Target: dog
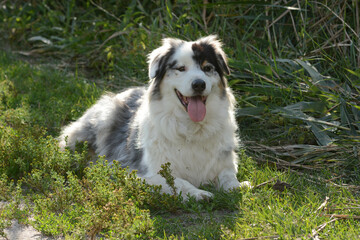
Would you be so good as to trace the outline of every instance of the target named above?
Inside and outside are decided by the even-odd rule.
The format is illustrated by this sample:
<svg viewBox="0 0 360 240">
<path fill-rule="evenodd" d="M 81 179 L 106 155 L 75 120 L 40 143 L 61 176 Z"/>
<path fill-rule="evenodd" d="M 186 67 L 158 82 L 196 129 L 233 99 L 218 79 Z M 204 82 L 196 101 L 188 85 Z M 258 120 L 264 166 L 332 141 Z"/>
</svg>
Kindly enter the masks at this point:
<svg viewBox="0 0 360 240">
<path fill-rule="evenodd" d="M 148 184 L 161 185 L 162 192 L 172 194 L 173 190 L 159 173 L 162 164 L 170 163 L 171 172 L 174 177 L 175 194 L 180 194 L 186 199 L 191 196 L 198 200 L 211 198 L 213 194 L 198 187 L 203 184 L 212 183 L 218 188 L 226 191 L 243 187 L 251 187 L 248 181 L 240 183 L 236 177 L 238 164 L 236 151 L 239 145 L 239 140 L 237 134 L 237 126 L 234 114 L 235 106 L 235 98 L 227 83 L 225 76 L 230 74 L 226 56 L 222 48 L 222 44 L 214 34 L 194 41 L 187 41 L 171 38 L 163 38 L 162 45 L 148 55 L 149 73 L 150 82 L 147 87 L 130 88 L 118 94 L 106 94 L 79 119 L 64 128 L 60 137 L 60 147 L 74 149 L 77 142 L 87 141 L 89 146 L 99 155 L 105 155 L 109 162 L 113 160 L 119 161 L 122 167 L 127 167 L 131 170 L 137 170 L 138 176 L 146 180 Z"/>
</svg>

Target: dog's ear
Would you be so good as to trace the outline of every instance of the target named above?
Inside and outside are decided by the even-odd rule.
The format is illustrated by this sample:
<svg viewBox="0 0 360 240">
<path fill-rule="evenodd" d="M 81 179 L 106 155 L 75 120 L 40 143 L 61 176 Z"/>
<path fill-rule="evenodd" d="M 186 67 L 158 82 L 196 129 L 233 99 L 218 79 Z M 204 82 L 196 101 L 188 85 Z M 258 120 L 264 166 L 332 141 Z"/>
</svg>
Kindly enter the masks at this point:
<svg viewBox="0 0 360 240">
<path fill-rule="evenodd" d="M 148 55 L 149 72 L 150 86 L 151 95 L 153 99 L 161 99 L 162 95 L 161 94 L 160 88 L 162 80 L 164 77 L 168 68 L 169 68 L 169 63 L 170 59 L 174 53 L 177 46 L 183 42 L 183 41 L 176 39 L 169 38 L 165 38 L 162 42 L 162 46 L 156 49 Z"/>
<path fill-rule="evenodd" d="M 156 49 L 148 55 L 149 73 L 149 78 L 150 80 L 155 78 L 158 74 L 159 75 L 160 70 L 158 69 L 162 66 L 159 65 L 163 65 L 161 60 L 164 56 L 164 54 L 162 51 L 162 47 Z"/>
<path fill-rule="evenodd" d="M 225 54 L 222 49 L 219 50 L 221 51 L 217 53 L 217 59 L 220 66 L 224 74 L 225 73 L 226 75 L 230 75 L 230 70 L 228 66 L 227 59 L 226 55 Z"/>
<path fill-rule="evenodd" d="M 183 41 L 178 39 L 168 38 L 166 38 L 162 40 L 162 46 L 156 49 L 148 55 L 149 72 L 149 76 L 150 80 L 155 78 L 159 78 L 162 79 L 166 71 L 168 66 L 167 66 L 170 58 L 173 54 L 176 46 L 180 45 Z"/>
</svg>

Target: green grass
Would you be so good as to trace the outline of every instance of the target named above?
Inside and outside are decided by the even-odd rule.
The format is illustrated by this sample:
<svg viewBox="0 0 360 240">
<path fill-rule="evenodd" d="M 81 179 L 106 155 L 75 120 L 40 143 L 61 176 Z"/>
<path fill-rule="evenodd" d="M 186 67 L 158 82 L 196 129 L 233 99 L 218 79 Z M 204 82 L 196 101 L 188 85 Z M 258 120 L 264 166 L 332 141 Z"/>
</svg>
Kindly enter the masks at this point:
<svg viewBox="0 0 360 240">
<path fill-rule="evenodd" d="M 112 239 L 260 239 L 264 238 L 291 239 L 353 239 L 360 238 L 360 162 L 359 158 L 360 110 L 359 104 L 360 94 L 360 40 L 359 1 L 330 1 L 326 3 L 307 1 L 276 2 L 272 1 L 245 1 L 202 4 L 197 2 L 133 1 L 48 1 L 3 1 L 0 5 L 0 41 L 4 47 L 0 52 L 0 193 L 0 200 L 8 203 L 0 205 L 0 237 L 13 218 L 33 226 L 44 234 L 69 239 L 107 238 Z M 86 144 L 78 147 L 77 152 L 59 151 L 56 138 L 62 126 L 78 118 L 105 91 L 118 91 L 130 85 L 143 85 L 147 80 L 146 54 L 159 45 L 160 38 L 168 36 L 192 40 L 214 32 L 223 40 L 232 73 L 228 80 L 235 93 L 239 108 L 236 115 L 245 149 L 240 151 L 239 180 L 250 180 L 255 188 L 249 191 L 224 193 L 209 186 L 203 187 L 214 193 L 214 200 L 197 202 L 193 198 L 183 204 L 179 198 L 160 194 L 158 190 L 139 181 L 135 176 L 119 168 L 110 168 L 102 158 L 92 165 L 86 165 L 90 158 Z M 163 175 L 171 182 L 171 176 L 164 166 Z"/>
</svg>

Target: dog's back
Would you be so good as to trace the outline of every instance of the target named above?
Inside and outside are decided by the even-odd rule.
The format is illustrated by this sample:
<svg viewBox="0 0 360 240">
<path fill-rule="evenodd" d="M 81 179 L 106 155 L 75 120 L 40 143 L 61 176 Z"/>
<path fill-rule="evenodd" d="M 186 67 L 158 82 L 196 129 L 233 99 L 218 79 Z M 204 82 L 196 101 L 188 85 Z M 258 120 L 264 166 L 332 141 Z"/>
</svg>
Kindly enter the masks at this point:
<svg viewBox="0 0 360 240">
<path fill-rule="evenodd" d="M 115 160 L 120 161 L 123 166 L 128 166 L 133 169 L 139 169 L 138 164 L 142 156 L 142 150 L 137 148 L 136 141 L 137 129 L 132 128 L 131 125 L 134 115 L 138 109 L 143 99 L 145 88 L 132 88 L 117 94 L 106 94 L 96 103 L 92 107 L 88 109 L 82 117 L 64 128 L 60 137 L 60 146 L 63 150 L 66 146 L 73 150 L 77 142 L 87 142 L 90 148 L 94 149 L 98 155 L 105 155 L 109 162 Z"/>
</svg>

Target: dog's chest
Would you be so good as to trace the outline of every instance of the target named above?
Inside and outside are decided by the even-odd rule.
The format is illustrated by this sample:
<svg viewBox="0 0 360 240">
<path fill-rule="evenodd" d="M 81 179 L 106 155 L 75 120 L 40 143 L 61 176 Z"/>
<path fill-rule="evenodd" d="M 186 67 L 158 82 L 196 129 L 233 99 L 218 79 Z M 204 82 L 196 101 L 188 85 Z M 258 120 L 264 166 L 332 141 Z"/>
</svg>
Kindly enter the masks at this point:
<svg viewBox="0 0 360 240">
<path fill-rule="evenodd" d="M 154 174 L 160 169 L 161 164 L 168 162 L 171 164 L 172 174 L 177 177 L 187 180 L 196 186 L 198 186 L 203 183 L 207 183 L 210 181 L 214 181 L 220 172 L 222 164 L 220 158 L 221 152 L 224 152 L 222 144 L 213 140 L 200 142 L 192 141 L 187 141 L 185 140 L 177 143 L 166 141 L 153 141 L 153 145 L 149 150 L 149 155 L 151 159 L 148 163 L 152 165 L 151 167 Z"/>
<path fill-rule="evenodd" d="M 202 183 L 205 183 L 209 181 L 213 181 L 218 174 L 219 170 L 219 153 L 220 149 L 216 146 L 205 146 L 200 144 L 192 143 L 187 145 L 182 148 L 178 148 L 176 152 L 176 157 L 172 159 L 173 168 L 174 174 L 193 183 L 194 185 L 198 186 Z"/>
</svg>

